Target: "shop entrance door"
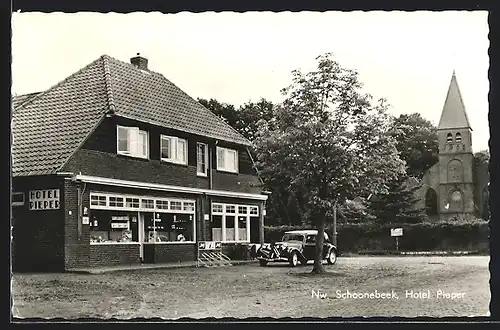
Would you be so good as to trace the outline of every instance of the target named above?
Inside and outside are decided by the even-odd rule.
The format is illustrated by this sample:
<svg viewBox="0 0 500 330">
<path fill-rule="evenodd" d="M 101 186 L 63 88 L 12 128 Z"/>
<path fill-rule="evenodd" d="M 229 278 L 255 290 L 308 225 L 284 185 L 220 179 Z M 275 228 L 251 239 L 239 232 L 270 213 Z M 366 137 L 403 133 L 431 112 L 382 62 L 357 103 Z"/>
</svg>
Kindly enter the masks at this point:
<svg viewBox="0 0 500 330">
<path fill-rule="evenodd" d="M 140 257 L 141 261 L 144 261 L 144 236 L 145 232 L 144 228 L 145 218 L 144 213 L 140 213 L 139 215 L 138 226 L 138 241 L 140 245 Z"/>
</svg>

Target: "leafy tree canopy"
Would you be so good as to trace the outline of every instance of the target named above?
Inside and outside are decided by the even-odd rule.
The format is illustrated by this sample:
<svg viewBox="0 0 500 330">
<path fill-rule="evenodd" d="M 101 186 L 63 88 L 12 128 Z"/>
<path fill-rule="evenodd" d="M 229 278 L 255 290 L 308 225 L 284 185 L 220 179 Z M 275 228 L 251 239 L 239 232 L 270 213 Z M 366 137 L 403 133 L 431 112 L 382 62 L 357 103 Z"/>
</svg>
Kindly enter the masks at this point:
<svg viewBox="0 0 500 330">
<path fill-rule="evenodd" d="M 298 70 L 293 71 L 292 84 L 281 92 L 287 97 L 281 106 L 276 107 L 273 118 L 267 121 L 261 120 L 255 142 L 259 168 L 265 180 L 276 178 L 290 190 L 303 197 L 313 225 L 318 229 L 317 245 L 318 247 L 313 272 L 324 273 L 321 261 L 321 251 L 326 218 L 336 204 L 356 195 L 366 195 L 373 192 L 379 193 L 389 191 L 386 183 L 404 173 L 404 163 L 398 156 L 395 139 L 389 134 L 391 121 L 387 111 L 387 103 L 383 98 L 375 102 L 370 95 L 362 92 L 362 86 L 357 72 L 343 67 L 328 53 L 317 58 L 317 69 L 305 74 Z"/>
<path fill-rule="evenodd" d="M 396 147 L 400 154 L 400 158 L 406 162 L 406 170 L 408 175 L 421 180 L 426 171 L 438 161 L 438 149 L 439 147 L 437 129 L 431 122 L 425 119 L 418 113 L 411 114 L 402 114 L 398 117 L 394 118 L 391 125 L 391 134 L 396 140 Z"/>
</svg>

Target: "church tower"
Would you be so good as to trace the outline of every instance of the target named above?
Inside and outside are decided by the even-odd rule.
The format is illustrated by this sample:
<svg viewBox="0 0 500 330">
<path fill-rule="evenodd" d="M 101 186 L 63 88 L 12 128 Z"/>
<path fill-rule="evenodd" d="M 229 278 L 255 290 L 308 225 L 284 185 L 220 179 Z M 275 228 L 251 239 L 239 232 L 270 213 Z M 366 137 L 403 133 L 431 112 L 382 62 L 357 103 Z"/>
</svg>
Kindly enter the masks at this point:
<svg viewBox="0 0 500 330">
<path fill-rule="evenodd" d="M 473 170 L 474 162 L 471 137 L 472 131 L 459 88 L 455 72 L 453 72 L 447 96 L 444 105 L 438 127 L 439 153 L 439 212 L 442 219 L 458 214 L 471 213 L 475 213 L 474 194 L 474 177 Z"/>
</svg>

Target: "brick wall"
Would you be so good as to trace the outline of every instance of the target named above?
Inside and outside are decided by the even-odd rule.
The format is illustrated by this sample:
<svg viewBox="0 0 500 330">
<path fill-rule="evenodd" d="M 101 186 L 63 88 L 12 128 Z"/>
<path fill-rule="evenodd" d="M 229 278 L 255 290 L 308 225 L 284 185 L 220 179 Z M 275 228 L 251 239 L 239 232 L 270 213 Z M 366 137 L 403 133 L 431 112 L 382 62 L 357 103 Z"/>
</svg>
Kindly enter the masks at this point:
<svg viewBox="0 0 500 330">
<path fill-rule="evenodd" d="M 439 168 L 440 182 L 444 183 L 448 182 L 448 165 L 451 160 L 458 160 L 462 164 L 463 172 L 463 182 L 472 183 L 474 179 L 473 174 L 473 168 L 474 162 L 472 153 L 466 154 L 451 154 L 439 155 L 439 164 L 440 164 Z"/>
<path fill-rule="evenodd" d="M 91 244 L 90 247 L 90 266 L 102 266 L 121 265 L 140 264 L 140 248 L 139 244 Z"/>
<path fill-rule="evenodd" d="M 89 265 L 89 257 L 90 253 L 89 246 L 90 238 L 88 225 L 83 225 L 79 217 L 78 198 L 79 188 L 82 195 L 82 205 L 88 207 L 89 203 L 89 191 L 85 184 L 75 183 L 69 180 L 65 180 L 64 187 L 64 200 L 65 210 L 64 214 L 65 228 L 65 268 L 70 269 L 90 266 Z"/>
<path fill-rule="evenodd" d="M 197 176 L 196 171 L 196 142 L 207 143 L 211 151 L 213 174 L 212 180 L 214 189 L 218 189 L 238 192 L 259 193 L 261 189 L 257 187 L 259 182 L 250 157 L 245 147 L 220 141 L 219 146 L 237 149 L 239 153 L 239 174 L 221 172 L 216 170 L 216 162 L 215 141 L 199 136 L 171 130 L 148 124 L 138 122 L 116 117 L 104 120 L 80 150 L 73 155 L 65 166 L 63 171 L 110 178 L 142 182 L 156 183 L 170 185 L 209 189 L 209 178 Z M 118 155 L 116 149 L 116 125 L 136 126 L 149 132 L 150 156 L 147 160 Z M 181 165 L 160 161 L 160 134 L 179 136 L 188 140 L 188 165 Z"/>
<path fill-rule="evenodd" d="M 64 244 L 63 195 L 64 187 L 61 178 L 53 176 L 38 176 L 36 177 L 14 177 L 12 183 L 14 192 L 23 192 L 25 195 L 25 204 L 22 206 L 13 206 L 11 223 L 13 227 L 12 237 L 13 271 L 17 272 L 30 271 L 64 271 Z M 60 205 L 58 210 L 29 210 L 29 190 L 42 190 L 44 189 L 59 189 L 60 197 Z"/>
<path fill-rule="evenodd" d="M 197 260 L 196 251 L 196 244 L 145 244 L 144 247 L 145 251 L 143 252 L 149 254 L 154 253 L 154 259 L 153 259 L 155 263 L 160 263 L 189 261 L 193 261 Z"/>
</svg>

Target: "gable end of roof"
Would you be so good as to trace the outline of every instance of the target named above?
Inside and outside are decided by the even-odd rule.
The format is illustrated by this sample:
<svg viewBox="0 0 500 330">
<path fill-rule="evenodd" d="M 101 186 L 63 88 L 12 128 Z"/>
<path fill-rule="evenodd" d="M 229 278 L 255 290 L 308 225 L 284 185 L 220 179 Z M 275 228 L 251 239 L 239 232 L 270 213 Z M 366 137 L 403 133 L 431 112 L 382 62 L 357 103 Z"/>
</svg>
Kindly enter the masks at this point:
<svg viewBox="0 0 500 330">
<path fill-rule="evenodd" d="M 105 84 L 106 92 L 108 100 L 108 105 L 109 109 L 108 109 L 111 113 L 115 113 L 116 109 L 112 90 L 113 90 L 112 85 L 110 68 L 109 63 L 109 56 L 107 55 L 102 55 L 101 57 L 103 65 L 104 73 Z"/>
</svg>

